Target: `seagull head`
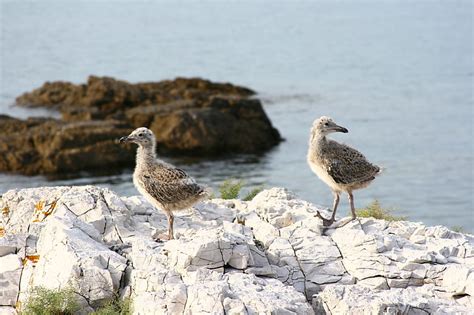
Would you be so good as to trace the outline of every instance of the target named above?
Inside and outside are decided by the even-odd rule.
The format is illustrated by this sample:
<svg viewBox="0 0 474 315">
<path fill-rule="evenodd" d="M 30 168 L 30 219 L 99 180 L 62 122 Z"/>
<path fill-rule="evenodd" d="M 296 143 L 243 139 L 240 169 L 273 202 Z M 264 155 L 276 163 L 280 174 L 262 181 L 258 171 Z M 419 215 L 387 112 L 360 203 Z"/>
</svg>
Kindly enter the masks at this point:
<svg viewBox="0 0 474 315">
<path fill-rule="evenodd" d="M 144 127 L 140 127 L 140 128 L 135 129 L 130 135 L 120 138 L 120 143 L 135 143 L 142 146 L 152 146 L 154 145 L 156 140 L 154 135 L 152 131 L 149 129 Z"/>
<path fill-rule="evenodd" d="M 336 124 L 331 118 L 326 116 L 322 116 L 314 121 L 312 127 L 312 132 L 313 134 L 317 133 L 322 135 L 326 135 L 331 133 L 336 132 L 348 133 L 348 130 L 345 128 Z"/>
</svg>

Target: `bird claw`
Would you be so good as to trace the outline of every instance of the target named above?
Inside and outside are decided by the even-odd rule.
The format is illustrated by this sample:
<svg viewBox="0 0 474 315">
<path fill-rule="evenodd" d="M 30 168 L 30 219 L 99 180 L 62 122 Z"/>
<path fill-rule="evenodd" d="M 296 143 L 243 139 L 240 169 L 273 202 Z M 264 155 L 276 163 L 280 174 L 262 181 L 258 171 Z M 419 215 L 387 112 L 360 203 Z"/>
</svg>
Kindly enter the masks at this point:
<svg viewBox="0 0 474 315">
<path fill-rule="evenodd" d="M 323 221 L 323 226 L 327 227 L 333 224 L 335 220 L 333 219 L 329 219 L 329 220 L 321 216 L 320 212 L 318 211 L 317 210 L 315 217 L 317 217 Z"/>
<path fill-rule="evenodd" d="M 161 234 L 159 234 L 155 239 L 156 242 L 162 242 L 167 241 L 172 239 L 174 238 L 169 236 L 171 235 L 163 233 Z"/>
</svg>

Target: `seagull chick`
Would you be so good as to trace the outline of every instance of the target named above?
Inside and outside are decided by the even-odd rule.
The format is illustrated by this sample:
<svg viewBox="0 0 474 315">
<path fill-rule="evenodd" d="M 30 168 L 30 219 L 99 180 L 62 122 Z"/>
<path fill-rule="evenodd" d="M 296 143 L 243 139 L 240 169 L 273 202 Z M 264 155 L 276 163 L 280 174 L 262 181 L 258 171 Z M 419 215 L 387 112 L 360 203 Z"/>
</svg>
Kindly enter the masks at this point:
<svg viewBox="0 0 474 315">
<path fill-rule="evenodd" d="M 324 218 L 317 212 L 316 216 L 322 220 L 324 226 L 330 226 L 335 220 L 335 216 L 339 200 L 339 196 L 343 191 L 348 194 L 353 221 L 356 217 L 353 194 L 354 190 L 367 187 L 381 171 L 380 167 L 372 164 L 358 151 L 348 146 L 326 138 L 328 134 L 335 132 L 348 133 L 347 129 L 338 125 L 329 117 L 323 116 L 314 121 L 312 126 L 307 157 L 308 164 L 314 173 L 325 183 L 332 189 L 334 195 L 333 210 L 332 216 L 329 220 Z"/>
<path fill-rule="evenodd" d="M 156 158 L 156 140 L 152 131 L 144 127 L 135 129 L 130 135 L 120 139 L 120 143 L 134 143 L 138 145 L 136 160 L 136 165 L 133 176 L 133 182 L 138 191 L 154 206 L 163 210 L 167 216 L 168 222 L 168 234 L 159 234 L 158 239 L 165 240 L 173 239 L 173 224 L 174 220 L 173 211 L 184 210 L 189 208 L 196 203 L 209 196 L 209 191 L 203 186 L 197 184 L 194 179 L 184 171 Z"/>
</svg>

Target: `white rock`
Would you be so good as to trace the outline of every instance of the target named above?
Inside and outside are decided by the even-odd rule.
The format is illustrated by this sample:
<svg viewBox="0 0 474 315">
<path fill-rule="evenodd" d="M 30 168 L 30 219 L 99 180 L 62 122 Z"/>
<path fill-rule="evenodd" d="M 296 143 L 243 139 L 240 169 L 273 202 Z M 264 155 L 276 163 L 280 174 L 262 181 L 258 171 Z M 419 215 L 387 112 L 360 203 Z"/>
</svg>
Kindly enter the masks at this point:
<svg viewBox="0 0 474 315">
<path fill-rule="evenodd" d="M 372 278 L 369 278 L 363 279 L 357 282 L 358 285 L 366 286 L 369 287 L 373 289 L 384 290 L 389 289 L 388 282 L 387 284 L 387 279 L 383 277 L 376 277 Z"/>
<path fill-rule="evenodd" d="M 243 269 L 247 268 L 250 256 L 250 254 L 249 249 L 247 245 L 242 245 L 238 244 L 240 245 L 235 245 L 232 249 L 231 257 L 230 258 L 228 262 L 229 265 L 234 268 L 239 269 Z"/>
<path fill-rule="evenodd" d="M 222 232 L 219 230 L 202 230 L 197 232 L 193 239 L 187 239 L 183 238 L 176 240 L 168 241 L 164 246 L 163 250 L 168 252 L 169 264 L 174 268 L 180 272 L 196 270 L 201 267 L 205 267 L 210 269 L 221 268 L 228 262 L 232 254 L 232 248 L 230 244 L 230 241 L 221 237 Z"/>
<path fill-rule="evenodd" d="M 268 222 L 262 220 L 255 212 L 252 212 L 245 217 L 245 225 L 251 227 L 256 239 L 260 241 L 265 247 L 268 247 L 274 239 L 280 236 L 279 230 Z"/>
<path fill-rule="evenodd" d="M 21 258 L 15 254 L 9 254 L 0 258 L 0 306 L 15 306 L 19 292 L 19 288 L 21 272 L 23 267 Z"/>
<path fill-rule="evenodd" d="M 9 209 L 0 218 L 7 235 L 0 238 L 0 277 L 8 276 L 7 286 L 0 286 L 0 301 L 9 306 L 5 312 L 18 302 L 24 302 L 33 286 L 41 285 L 52 289 L 70 287 L 77 289 L 79 301 L 87 312 L 116 294 L 131 297 L 135 314 L 182 314 L 217 313 L 238 314 L 310 314 L 314 311 L 308 303 L 316 293 L 313 303 L 315 312 L 352 313 L 405 312 L 462 313 L 471 308 L 474 291 L 474 237 L 450 231 L 443 227 L 427 227 L 420 223 L 396 222 L 362 218 L 343 225 L 350 217 L 339 219 L 339 223 L 326 230 L 314 215 L 318 211 L 329 217 L 328 211 L 298 198 L 283 188 L 274 188 L 261 192 L 250 202 L 216 199 L 200 203 L 188 211 L 177 213 L 175 219 L 175 240 L 160 243 L 154 242 L 150 235 L 167 230 L 167 220 L 163 212 L 153 207 L 141 197 L 120 197 L 106 188 L 84 187 L 54 187 L 8 191 L 2 196 L 1 204 Z"/>
<path fill-rule="evenodd" d="M 225 297 L 223 302 L 224 310 L 225 314 L 232 315 L 239 315 L 244 314 L 244 315 L 248 314 L 247 309 L 246 311 L 245 305 L 241 300 L 235 299 L 229 297 Z"/>
<path fill-rule="evenodd" d="M 16 309 L 13 307 L 4 306 L 0 306 L 0 314 L 5 315 L 16 315 L 17 313 Z"/>
<path fill-rule="evenodd" d="M 323 292 L 314 296 L 313 303 L 313 307 L 317 310 L 333 314 L 405 314 L 466 314 L 471 313 L 469 309 L 453 301 L 438 299 L 433 297 L 434 293 L 428 294 L 424 291 L 413 288 L 384 290 L 373 290 L 365 286 L 351 285 L 327 285 Z"/>
<path fill-rule="evenodd" d="M 446 270 L 443 276 L 443 285 L 447 291 L 452 293 L 453 295 L 457 295 L 468 294 L 472 296 L 474 292 L 473 293 L 474 268 L 470 268 L 465 266 L 457 265 L 448 265 Z"/>
<path fill-rule="evenodd" d="M 3 237 L 0 237 L 0 257 L 10 254 L 16 253 L 22 248 L 26 247 L 26 239 L 28 235 L 23 233 L 19 233 L 21 234 L 13 234 L 15 235 L 8 234 Z"/>
<path fill-rule="evenodd" d="M 193 284 L 188 287 L 188 297 L 184 314 L 224 314 L 224 307 L 223 303 L 229 289 L 227 282 L 219 275 L 217 279 L 202 277 Z"/>
<path fill-rule="evenodd" d="M 52 218 L 42 232 L 37 244 L 39 259 L 32 276 L 32 286 L 41 286 L 52 289 L 63 288 L 70 286 L 79 291 L 91 306 L 100 304 L 103 300 L 113 298 L 113 292 L 118 290 L 123 273 L 126 267 L 126 259 L 95 240 L 81 230 L 75 227 L 71 222 L 64 218 Z"/>
<path fill-rule="evenodd" d="M 314 314 L 311 306 L 307 303 L 304 295 L 298 292 L 291 287 L 284 285 L 276 279 L 270 279 L 258 278 L 253 275 L 249 275 L 234 273 L 228 275 L 227 281 L 230 289 L 230 295 L 237 298 L 243 302 L 247 310 L 251 314 L 265 313 L 268 314 Z"/>
</svg>

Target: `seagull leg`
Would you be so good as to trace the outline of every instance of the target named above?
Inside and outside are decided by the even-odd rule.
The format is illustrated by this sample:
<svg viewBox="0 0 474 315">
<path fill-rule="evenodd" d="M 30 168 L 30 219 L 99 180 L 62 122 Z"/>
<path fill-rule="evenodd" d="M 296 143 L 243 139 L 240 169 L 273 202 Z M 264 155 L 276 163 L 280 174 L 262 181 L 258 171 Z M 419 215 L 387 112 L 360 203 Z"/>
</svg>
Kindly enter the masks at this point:
<svg viewBox="0 0 474 315">
<path fill-rule="evenodd" d="M 174 239 L 174 217 L 172 213 L 169 213 L 168 216 L 168 238 L 169 240 Z"/>
<path fill-rule="evenodd" d="M 156 240 L 157 241 L 161 241 L 174 239 L 174 232 L 173 234 L 174 228 L 173 230 L 174 217 L 172 213 L 167 211 L 166 213 L 168 224 L 168 232 L 167 234 L 163 233 L 159 234 Z"/>
<path fill-rule="evenodd" d="M 320 212 L 318 210 L 315 216 L 319 218 L 323 221 L 323 225 L 326 226 L 330 226 L 335 220 L 336 211 L 339 203 L 339 193 L 335 192 L 334 193 L 333 210 L 332 214 L 331 219 L 328 220 L 321 216 Z"/>
<path fill-rule="evenodd" d="M 354 203 L 354 198 L 352 192 L 348 192 L 348 196 L 350 204 L 352 215 L 352 220 L 355 220 L 356 219 L 356 215 Z"/>
</svg>

